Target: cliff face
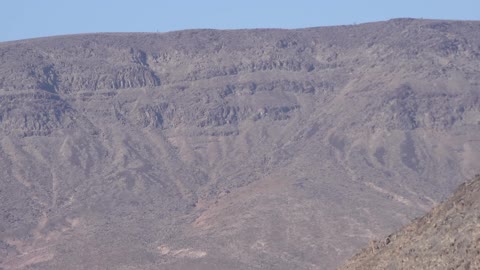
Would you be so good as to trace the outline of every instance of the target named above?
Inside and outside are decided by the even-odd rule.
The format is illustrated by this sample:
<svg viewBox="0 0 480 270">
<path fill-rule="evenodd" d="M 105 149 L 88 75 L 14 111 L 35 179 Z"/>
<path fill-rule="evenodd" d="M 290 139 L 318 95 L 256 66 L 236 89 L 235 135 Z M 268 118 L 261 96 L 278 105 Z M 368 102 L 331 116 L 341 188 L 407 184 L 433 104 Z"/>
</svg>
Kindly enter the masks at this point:
<svg viewBox="0 0 480 270">
<path fill-rule="evenodd" d="M 480 229 L 478 225 L 480 220 L 480 176 L 472 181 L 461 185 L 452 197 L 433 209 L 429 214 L 415 221 L 398 232 L 390 235 L 382 241 L 371 243 L 369 248 L 365 249 L 349 261 L 342 269 L 354 269 L 358 270 L 367 269 L 480 269 Z"/>
<path fill-rule="evenodd" d="M 333 269 L 371 239 L 397 228 L 431 208 L 464 179 L 474 174 L 480 159 L 480 40 L 479 23 L 402 19 L 362 25 L 289 30 L 239 30 L 233 31 L 195 30 L 158 34 L 101 34 L 68 36 L 0 43 L 0 268 L 9 269 L 210 269 Z"/>
</svg>

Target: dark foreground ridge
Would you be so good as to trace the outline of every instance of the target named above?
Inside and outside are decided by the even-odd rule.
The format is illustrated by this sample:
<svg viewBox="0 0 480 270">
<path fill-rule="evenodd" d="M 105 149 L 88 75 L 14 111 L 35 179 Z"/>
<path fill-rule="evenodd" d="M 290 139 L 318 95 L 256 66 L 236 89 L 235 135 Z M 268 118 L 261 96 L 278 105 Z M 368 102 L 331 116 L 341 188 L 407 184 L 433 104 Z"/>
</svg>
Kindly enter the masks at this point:
<svg viewBox="0 0 480 270">
<path fill-rule="evenodd" d="M 433 209 L 430 213 L 415 221 L 398 232 L 389 236 L 380 242 L 372 242 L 370 246 L 354 257 L 343 267 L 338 270 L 396 269 L 480 269 L 480 175 L 472 181 L 461 185 L 449 199 Z"/>
<path fill-rule="evenodd" d="M 334 269 L 370 241 L 397 229 L 429 210 L 448 195 L 464 179 L 472 178 L 480 159 L 480 22 L 398 19 L 359 25 L 289 30 L 192 30 L 167 33 L 98 34 L 65 36 L 0 43 L 0 268 L 37 270 L 116 269 L 121 270 L 182 269 Z"/>
</svg>

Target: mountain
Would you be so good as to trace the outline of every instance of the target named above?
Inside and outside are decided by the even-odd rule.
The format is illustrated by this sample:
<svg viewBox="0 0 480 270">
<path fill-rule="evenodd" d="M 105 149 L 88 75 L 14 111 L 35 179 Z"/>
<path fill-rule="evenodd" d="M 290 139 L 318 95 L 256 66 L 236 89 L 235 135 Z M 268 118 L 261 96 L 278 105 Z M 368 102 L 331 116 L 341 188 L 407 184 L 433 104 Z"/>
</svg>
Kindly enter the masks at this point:
<svg viewBox="0 0 480 270">
<path fill-rule="evenodd" d="M 456 186 L 477 172 L 480 153 L 480 22 L 396 19 L 389 21 L 356 25 L 289 30 L 269 29 L 247 30 L 193 30 L 165 33 L 108 33 L 52 37 L 0 43 L 0 268 L 9 269 L 334 269 L 371 240 L 395 230 L 429 210 L 453 191 Z"/>
<path fill-rule="evenodd" d="M 397 233 L 390 235 L 380 242 L 372 242 L 370 247 L 365 249 L 349 261 L 342 269 L 354 269 L 358 270 L 367 269 L 480 269 L 480 190 L 480 175 L 475 180 L 462 184 L 452 197 L 433 209 L 430 213 L 407 226 Z"/>
</svg>

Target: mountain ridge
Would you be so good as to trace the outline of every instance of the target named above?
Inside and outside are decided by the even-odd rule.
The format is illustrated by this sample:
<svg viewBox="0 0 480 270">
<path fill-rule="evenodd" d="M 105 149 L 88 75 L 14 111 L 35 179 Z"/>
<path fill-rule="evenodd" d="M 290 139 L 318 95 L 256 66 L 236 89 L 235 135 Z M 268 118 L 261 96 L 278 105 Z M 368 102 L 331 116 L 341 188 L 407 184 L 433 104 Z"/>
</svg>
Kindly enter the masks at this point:
<svg viewBox="0 0 480 270">
<path fill-rule="evenodd" d="M 0 267 L 7 269 L 155 269 L 162 267 L 173 269 L 220 269 L 230 267 L 240 269 L 333 269 L 371 239 L 396 229 L 429 210 L 478 169 L 480 122 L 479 74 L 480 43 L 479 22 L 424 21 L 407 19 L 360 25 L 294 30 L 187 31 L 162 34 L 118 34 L 57 37 L 0 44 L 0 196 L 3 205 L 0 222 Z"/>
<path fill-rule="evenodd" d="M 0 41 L 0 43 L 11 43 L 53 38 L 82 36 L 97 35 L 117 35 L 140 34 L 153 34 L 157 35 L 191 31 L 226 31 L 230 32 L 237 31 L 274 31 L 278 30 L 283 31 L 290 31 L 313 30 L 321 28 L 329 28 L 344 27 L 361 26 L 374 24 L 378 24 L 395 21 L 399 22 L 406 21 L 440 22 L 451 23 L 460 23 L 464 22 L 469 23 L 474 23 L 479 21 L 477 20 L 447 19 L 435 18 L 425 18 L 403 17 L 399 17 L 397 18 L 393 18 L 386 20 L 371 21 L 367 22 L 346 24 L 328 25 L 314 26 L 294 28 L 258 27 L 254 28 L 225 28 L 227 29 L 219 28 L 192 28 L 172 30 L 149 32 L 148 31 L 142 32 L 92 32 L 78 33 L 62 34 L 46 36 L 42 36 L 13 40 Z"/>
</svg>

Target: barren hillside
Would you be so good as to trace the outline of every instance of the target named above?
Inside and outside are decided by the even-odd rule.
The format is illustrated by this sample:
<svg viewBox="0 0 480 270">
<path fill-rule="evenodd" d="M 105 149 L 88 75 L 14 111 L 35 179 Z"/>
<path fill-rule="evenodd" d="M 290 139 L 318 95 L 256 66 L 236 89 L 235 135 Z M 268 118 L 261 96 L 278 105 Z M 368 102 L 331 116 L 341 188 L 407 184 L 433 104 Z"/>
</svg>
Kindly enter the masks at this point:
<svg viewBox="0 0 480 270">
<path fill-rule="evenodd" d="M 432 208 L 463 181 L 477 173 L 480 151 L 480 22 L 398 19 L 389 21 L 351 26 L 326 27 L 294 30 L 194 30 L 166 33 L 125 33 L 64 36 L 0 43 L 0 269 L 321 269 L 334 269 L 372 239 L 397 229 Z"/>
<path fill-rule="evenodd" d="M 387 237 L 382 241 L 373 242 L 366 248 L 349 261 L 342 269 L 368 270 L 383 269 L 480 269 L 480 175 L 475 180 L 462 185 L 451 198 L 436 207 L 427 215 L 407 226 L 400 231 Z"/>
</svg>

